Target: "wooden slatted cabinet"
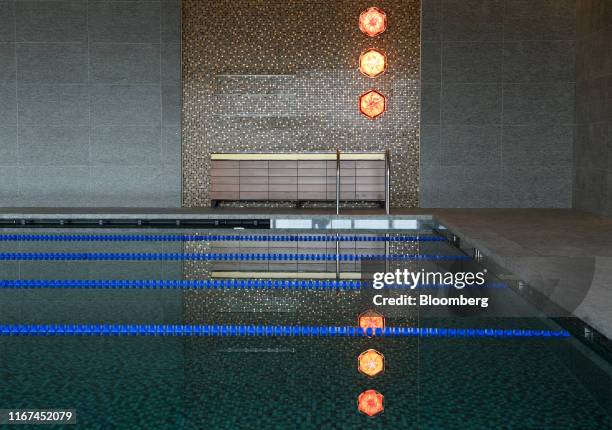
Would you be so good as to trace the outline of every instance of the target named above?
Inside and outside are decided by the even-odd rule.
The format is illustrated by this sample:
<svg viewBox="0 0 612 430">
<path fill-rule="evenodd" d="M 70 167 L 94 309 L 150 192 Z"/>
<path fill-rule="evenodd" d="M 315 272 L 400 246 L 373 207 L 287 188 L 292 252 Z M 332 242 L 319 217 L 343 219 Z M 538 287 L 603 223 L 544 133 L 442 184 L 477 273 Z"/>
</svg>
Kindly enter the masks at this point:
<svg viewBox="0 0 612 430">
<path fill-rule="evenodd" d="M 297 202 L 310 201 L 336 201 L 336 153 L 301 153 L 291 154 L 263 153 L 231 154 L 212 154 L 211 187 L 210 201 L 214 207 L 221 201 L 293 201 Z M 345 201 L 362 201 L 385 202 L 385 164 L 384 153 L 342 153 L 340 163 L 340 200 Z"/>
</svg>

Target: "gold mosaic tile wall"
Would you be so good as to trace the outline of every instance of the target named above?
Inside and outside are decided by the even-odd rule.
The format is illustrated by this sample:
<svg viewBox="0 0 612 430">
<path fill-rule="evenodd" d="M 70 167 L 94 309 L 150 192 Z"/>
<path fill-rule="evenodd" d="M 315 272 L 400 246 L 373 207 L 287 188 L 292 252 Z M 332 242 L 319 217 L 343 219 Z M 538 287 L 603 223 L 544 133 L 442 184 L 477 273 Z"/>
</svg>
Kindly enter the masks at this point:
<svg viewBox="0 0 612 430">
<path fill-rule="evenodd" d="M 183 207 L 210 206 L 210 152 L 267 152 L 350 151 L 379 151 L 390 148 L 392 164 L 391 202 L 393 206 L 418 207 L 419 163 L 420 48 L 420 0 L 384 0 L 376 2 L 357 0 L 217 0 L 213 2 L 198 0 L 183 0 Z M 358 30 L 358 18 L 361 10 L 374 5 L 384 9 L 388 18 L 388 31 L 375 38 L 369 38 Z M 358 59 L 361 52 L 372 46 L 386 52 L 389 65 L 386 73 L 375 79 L 365 77 L 358 72 Z M 388 97 L 388 111 L 376 120 L 369 120 L 359 113 L 357 103 L 360 94 L 374 87 Z"/>
</svg>

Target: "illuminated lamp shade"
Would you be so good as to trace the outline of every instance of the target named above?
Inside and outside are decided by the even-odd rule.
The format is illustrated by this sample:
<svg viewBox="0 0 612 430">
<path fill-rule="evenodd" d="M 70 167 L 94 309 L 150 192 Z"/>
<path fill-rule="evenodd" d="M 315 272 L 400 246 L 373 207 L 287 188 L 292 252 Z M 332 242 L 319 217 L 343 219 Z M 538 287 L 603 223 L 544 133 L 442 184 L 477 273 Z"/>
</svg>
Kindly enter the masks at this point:
<svg viewBox="0 0 612 430">
<path fill-rule="evenodd" d="M 386 69 L 386 57 L 384 53 L 375 49 L 369 49 L 369 50 L 361 54 L 359 62 L 359 69 L 361 73 L 371 78 L 374 78 L 384 73 Z"/>
<path fill-rule="evenodd" d="M 359 27 L 362 32 L 367 35 L 371 37 L 377 36 L 385 31 L 387 26 L 387 20 L 385 12 L 375 7 L 371 7 L 361 12 L 359 19 Z"/>
<path fill-rule="evenodd" d="M 380 373 L 384 372 L 384 356 L 379 352 L 373 349 L 368 349 L 359 355 L 358 360 L 358 370 L 363 374 L 369 377 L 374 377 Z"/>
<path fill-rule="evenodd" d="M 366 390 L 359 395 L 358 400 L 358 410 L 362 413 L 370 417 L 373 417 L 383 412 L 384 408 L 383 401 L 384 403 L 384 396 L 380 393 L 375 390 Z"/>
<path fill-rule="evenodd" d="M 373 310 L 369 310 L 359 315 L 358 320 L 358 326 L 365 330 L 369 328 L 373 331 L 379 328 L 384 330 L 385 324 L 385 320 L 383 315 Z"/>
<path fill-rule="evenodd" d="M 384 95 L 375 90 L 370 90 L 360 96 L 359 101 L 359 108 L 360 112 L 369 118 L 372 119 L 376 118 L 385 112 L 386 108 L 386 99 Z"/>
</svg>

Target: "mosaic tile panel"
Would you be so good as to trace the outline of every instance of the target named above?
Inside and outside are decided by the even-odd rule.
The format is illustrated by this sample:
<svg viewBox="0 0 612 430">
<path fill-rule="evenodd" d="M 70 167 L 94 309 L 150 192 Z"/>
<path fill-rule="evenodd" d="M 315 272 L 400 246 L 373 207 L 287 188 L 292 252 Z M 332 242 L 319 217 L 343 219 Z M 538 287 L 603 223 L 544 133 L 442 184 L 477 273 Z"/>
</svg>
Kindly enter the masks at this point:
<svg viewBox="0 0 612 430">
<path fill-rule="evenodd" d="M 265 152 L 354 151 L 381 151 L 389 147 L 392 161 L 391 201 L 393 206 L 418 207 L 419 159 L 420 48 L 420 0 L 389 0 L 376 3 L 388 14 L 388 30 L 374 39 L 363 35 L 358 28 L 359 12 L 373 4 L 368 1 L 340 0 L 336 1 L 314 0 L 283 1 L 221 0 L 213 3 L 196 0 L 183 0 L 183 207 L 210 206 L 210 152 Z M 358 72 L 358 62 L 361 52 L 373 47 L 386 52 L 389 65 L 387 73 L 371 80 Z M 357 104 L 360 94 L 374 87 L 387 96 L 387 112 L 376 120 L 369 120 L 359 113 Z"/>
</svg>

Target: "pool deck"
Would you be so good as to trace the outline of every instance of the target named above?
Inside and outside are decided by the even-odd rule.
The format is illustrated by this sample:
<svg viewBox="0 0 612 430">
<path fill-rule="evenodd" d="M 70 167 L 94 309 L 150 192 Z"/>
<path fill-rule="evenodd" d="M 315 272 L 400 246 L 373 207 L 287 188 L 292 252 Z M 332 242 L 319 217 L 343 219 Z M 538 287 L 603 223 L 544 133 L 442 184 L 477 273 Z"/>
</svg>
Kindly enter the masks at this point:
<svg viewBox="0 0 612 430">
<path fill-rule="evenodd" d="M 570 209 L 393 209 L 391 216 L 414 216 L 427 219 L 430 214 L 461 237 L 480 249 L 487 258 L 510 271 L 544 293 L 557 303 L 612 339 L 612 219 Z M 210 209 L 204 208 L 186 209 L 136 208 L 5 208 L 0 210 L 0 218 L 126 218 L 153 217 L 162 219 L 171 218 L 209 218 L 220 216 L 245 219 L 284 216 L 307 217 L 317 215 L 335 215 L 335 209 L 312 209 L 226 208 Z M 378 215 L 385 216 L 381 209 L 348 209 L 341 212 L 342 216 Z"/>
<path fill-rule="evenodd" d="M 498 209 L 443 209 L 430 211 L 436 218 L 455 233 L 468 240 L 496 263 L 504 267 L 547 295 L 551 300 L 560 305 L 607 336 L 612 340 L 612 219 L 574 210 Z"/>
</svg>

